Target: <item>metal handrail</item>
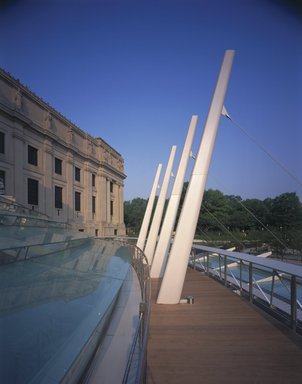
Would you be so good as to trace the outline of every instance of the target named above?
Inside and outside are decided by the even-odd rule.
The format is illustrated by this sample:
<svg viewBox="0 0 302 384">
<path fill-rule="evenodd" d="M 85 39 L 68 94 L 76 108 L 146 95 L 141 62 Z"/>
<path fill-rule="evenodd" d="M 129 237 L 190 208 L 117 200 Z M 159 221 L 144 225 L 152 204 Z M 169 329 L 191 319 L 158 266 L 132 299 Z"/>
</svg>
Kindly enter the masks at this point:
<svg viewBox="0 0 302 384">
<path fill-rule="evenodd" d="M 148 333 L 150 316 L 151 294 L 151 289 L 150 270 L 147 259 L 142 250 L 135 246 L 123 241 L 130 249 L 132 252 L 132 265 L 137 275 L 140 284 L 142 296 L 142 302 L 140 303 L 139 320 L 136 331 L 130 351 L 123 380 L 123 384 L 130 383 L 140 384 L 146 382 L 147 351 Z M 139 356 L 134 369 L 134 374 L 131 376 L 131 370 L 134 363 L 134 358 L 137 348 L 139 351 Z"/>
<path fill-rule="evenodd" d="M 259 300 L 271 310 L 275 316 L 277 314 L 273 311 L 278 311 L 281 317 L 288 318 L 292 329 L 297 332 L 297 325 L 302 329 L 302 306 L 297 294 L 297 287 L 302 287 L 302 266 L 282 262 L 271 259 L 263 258 L 252 255 L 204 246 L 197 245 L 193 244 L 190 260 L 190 264 L 195 267 L 200 266 L 207 274 L 211 275 L 225 284 L 239 289 L 240 294 L 246 293 L 250 302 L 259 304 Z M 276 289 L 275 276 L 279 276 L 280 284 L 285 287 L 289 295 L 284 296 L 280 293 L 276 293 Z M 237 278 L 229 266 L 236 267 L 237 263 L 240 274 Z M 218 262 L 218 266 L 211 268 L 210 260 L 215 257 Z M 253 275 L 258 272 L 268 276 L 267 277 L 258 279 Z M 271 288 L 261 286 L 261 283 L 267 283 L 271 277 Z M 246 277 L 243 281 L 242 270 L 243 265 L 246 267 Z M 289 282 L 290 286 L 284 284 L 283 279 Z M 280 275 L 283 275 L 281 280 Z M 231 260 L 231 263 L 227 263 Z"/>
<path fill-rule="evenodd" d="M 0 210 L 4 209 L 6 211 L 14 212 L 18 212 L 23 214 L 26 212 L 29 216 L 34 217 L 40 216 L 41 217 L 45 219 L 49 219 L 49 216 L 39 211 L 30 209 L 27 207 L 21 204 L 6 198 L 2 195 L 1 197 L 0 195 Z"/>
<path fill-rule="evenodd" d="M 5 214 L 1 213 L 0 225 L 11 226 L 30 227 L 47 228 L 51 227 L 52 228 L 56 228 L 71 229 L 71 227 L 68 223 L 64 222 L 59 222 L 51 220 L 47 217 L 44 218 L 39 216 L 34 216 L 29 214 L 13 213 L 8 213 L 5 210 Z"/>
<path fill-rule="evenodd" d="M 272 269 L 280 271 L 290 275 L 294 275 L 297 277 L 302 278 L 302 266 L 294 264 L 285 263 L 281 261 L 277 261 L 273 259 L 264 258 L 260 258 L 256 256 L 240 252 L 227 251 L 222 249 L 203 246 L 193 244 L 192 249 L 196 249 L 205 252 L 220 254 L 220 255 L 230 257 L 230 258 L 244 261 L 248 263 L 252 263 Z"/>
</svg>

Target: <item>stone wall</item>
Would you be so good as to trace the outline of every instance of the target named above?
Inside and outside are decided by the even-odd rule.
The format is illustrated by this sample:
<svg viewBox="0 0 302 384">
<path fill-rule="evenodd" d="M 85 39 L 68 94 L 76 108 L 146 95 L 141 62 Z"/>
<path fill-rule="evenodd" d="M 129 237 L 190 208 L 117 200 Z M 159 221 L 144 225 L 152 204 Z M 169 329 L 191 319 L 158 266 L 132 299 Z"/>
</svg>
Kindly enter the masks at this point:
<svg viewBox="0 0 302 384">
<path fill-rule="evenodd" d="M 0 155 L 0 177 L 4 175 L 4 185 L 5 194 L 13 197 L 18 203 L 46 214 L 53 220 L 67 222 L 77 229 L 100 236 L 124 235 L 125 231 L 123 219 L 123 203 L 124 161 L 121 155 L 102 139 L 93 137 L 75 125 L 5 71 L 0 70 L 0 132 L 4 138 L 4 150 Z M 38 181 L 38 204 L 29 203 L 28 179 Z M 62 208 L 55 207 L 55 187 L 62 188 Z M 28 157 L 29 145 L 37 150 L 37 164 L 30 164 Z M 55 172 L 55 160 L 62 162 L 62 174 Z M 75 209 L 75 191 L 80 195 L 80 208 Z M 80 168 L 80 181 L 75 180 L 75 167 Z M 95 212 L 93 212 L 92 204 L 93 197 L 95 201 Z"/>
</svg>

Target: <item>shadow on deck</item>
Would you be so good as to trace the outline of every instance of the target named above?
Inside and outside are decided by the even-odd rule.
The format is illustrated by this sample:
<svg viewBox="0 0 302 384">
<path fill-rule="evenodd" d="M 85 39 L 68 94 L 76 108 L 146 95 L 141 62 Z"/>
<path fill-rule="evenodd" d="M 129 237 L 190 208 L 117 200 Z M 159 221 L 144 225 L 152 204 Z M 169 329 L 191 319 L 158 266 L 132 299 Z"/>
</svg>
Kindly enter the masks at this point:
<svg viewBox="0 0 302 384">
<path fill-rule="evenodd" d="M 152 279 L 152 297 L 148 352 L 147 384 L 192 383 L 233 383 L 302 383 L 302 337 L 295 335 L 292 331 L 228 289 L 202 273 L 188 268 L 182 298 L 190 295 L 194 296 L 194 304 L 162 305 L 155 305 L 155 299 L 159 284 L 159 279 Z"/>
</svg>

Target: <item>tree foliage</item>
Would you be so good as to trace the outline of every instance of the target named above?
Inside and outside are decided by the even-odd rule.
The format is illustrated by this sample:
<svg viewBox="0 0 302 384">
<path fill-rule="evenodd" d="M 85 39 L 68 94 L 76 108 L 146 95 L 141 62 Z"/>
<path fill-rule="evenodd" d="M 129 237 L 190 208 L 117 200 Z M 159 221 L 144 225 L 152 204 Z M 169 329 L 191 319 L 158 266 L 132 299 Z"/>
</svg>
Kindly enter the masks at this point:
<svg viewBox="0 0 302 384">
<path fill-rule="evenodd" d="M 221 191 L 210 189 L 205 191 L 196 229 L 196 235 L 203 237 L 206 233 L 237 232 L 246 233 L 256 231 L 259 233 L 267 229 L 275 231 L 281 240 L 278 246 L 285 244 L 296 249 L 302 248 L 302 205 L 296 193 L 284 193 L 274 198 L 268 198 L 264 200 L 254 199 L 250 199 L 242 200 L 241 196 L 228 195 L 224 195 Z M 138 234 L 147 204 L 147 200 L 139 198 L 124 202 L 125 214 L 125 222 L 128 234 Z M 183 204 L 188 183 L 185 183 L 180 203 L 177 220 Z M 277 242 L 273 238 L 271 243 Z"/>
<path fill-rule="evenodd" d="M 146 209 L 148 200 L 147 200 L 140 198 L 136 198 L 131 201 L 125 201 L 124 204 L 124 220 L 127 230 L 128 234 L 134 235 L 138 233 L 143 219 L 144 213 Z"/>
</svg>

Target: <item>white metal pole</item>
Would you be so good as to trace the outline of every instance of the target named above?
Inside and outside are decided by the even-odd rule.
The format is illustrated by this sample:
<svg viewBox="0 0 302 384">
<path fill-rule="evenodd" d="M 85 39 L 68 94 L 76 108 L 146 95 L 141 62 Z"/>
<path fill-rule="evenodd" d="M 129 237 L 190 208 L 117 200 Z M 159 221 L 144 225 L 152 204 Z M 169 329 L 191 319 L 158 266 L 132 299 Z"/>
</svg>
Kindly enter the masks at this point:
<svg viewBox="0 0 302 384">
<path fill-rule="evenodd" d="M 145 242 L 147 235 L 148 230 L 151 216 L 155 198 L 159 181 L 160 174 L 162 169 L 162 164 L 159 164 L 157 168 L 156 174 L 154 180 L 150 195 L 145 212 L 139 235 L 136 246 L 142 250 L 144 249 Z"/>
<path fill-rule="evenodd" d="M 219 123 L 224 101 L 231 70 L 234 55 L 234 51 L 228 49 L 225 54 L 210 107 L 202 138 L 195 163 L 190 180 L 179 220 L 175 237 L 161 286 L 157 301 L 158 304 L 176 304 L 180 301 L 190 253 L 198 219 L 206 182 L 209 167 Z"/>
<path fill-rule="evenodd" d="M 153 264 L 152 263 L 153 257 L 158 235 L 165 203 L 167 191 L 170 179 L 176 150 L 176 146 L 172 146 L 163 182 L 161 190 L 156 207 L 147 240 L 146 245 L 144 252 L 147 258 L 149 265 Z"/>
<path fill-rule="evenodd" d="M 151 277 L 154 278 L 162 277 L 166 264 L 171 238 L 175 223 L 179 204 L 182 192 L 186 172 L 190 155 L 193 140 L 196 128 L 198 116 L 192 116 L 183 150 L 176 175 L 175 180 L 164 219 L 157 246 L 154 255 L 151 271 Z"/>
</svg>

